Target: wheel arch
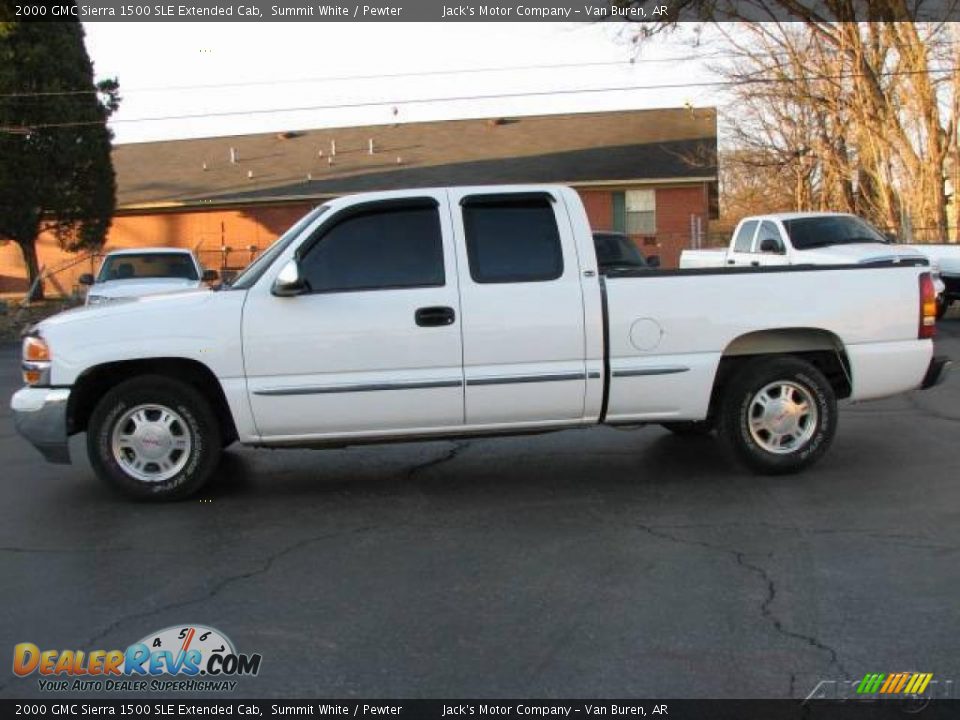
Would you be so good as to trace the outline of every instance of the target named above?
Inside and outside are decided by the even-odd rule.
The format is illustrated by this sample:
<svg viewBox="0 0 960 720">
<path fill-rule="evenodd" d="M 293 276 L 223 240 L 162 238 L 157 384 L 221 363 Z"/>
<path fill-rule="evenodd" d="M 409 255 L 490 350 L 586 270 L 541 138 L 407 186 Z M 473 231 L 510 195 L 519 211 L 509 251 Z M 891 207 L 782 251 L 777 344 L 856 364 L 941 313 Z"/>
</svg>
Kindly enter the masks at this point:
<svg viewBox="0 0 960 720">
<path fill-rule="evenodd" d="M 92 413 L 98 402 L 110 389 L 127 380 L 141 375 L 161 375 L 189 384 L 204 396 L 210 403 L 217 417 L 225 445 L 237 438 L 236 426 L 220 381 L 209 367 L 196 360 L 179 357 L 157 357 L 111 362 L 97 365 L 87 369 L 76 380 L 71 391 L 67 409 L 67 432 L 72 435 L 86 430 Z"/>
<path fill-rule="evenodd" d="M 852 381 L 851 364 L 842 340 L 832 332 L 818 328 L 798 327 L 794 328 L 776 328 L 749 332 L 734 338 L 724 349 L 719 363 L 710 401 L 710 415 L 714 414 L 725 386 L 743 364 L 762 356 L 793 356 L 808 361 L 824 374 L 839 399 L 848 398 L 852 393 Z"/>
</svg>

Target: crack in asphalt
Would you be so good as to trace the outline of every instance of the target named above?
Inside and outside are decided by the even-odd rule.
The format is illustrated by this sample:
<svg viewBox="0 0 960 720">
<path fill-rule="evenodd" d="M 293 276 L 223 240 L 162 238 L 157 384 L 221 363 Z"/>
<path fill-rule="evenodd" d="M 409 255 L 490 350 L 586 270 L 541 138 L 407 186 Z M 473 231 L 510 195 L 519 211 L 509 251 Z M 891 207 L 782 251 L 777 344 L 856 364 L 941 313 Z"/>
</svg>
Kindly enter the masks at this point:
<svg viewBox="0 0 960 720">
<path fill-rule="evenodd" d="M 360 534 L 375 530 L 380 526 L 365 526 L 358 528 L 328 533 L 304 538 L 286 546 L 267 556 L 257 568 L 224 577 L 201 595 L 189 598 L 169 602 L 146 611 L 123 616 L 101 630 L 85 642 L 83 646 L 90 647 L 124 624 L 136 620 L 142 620 L 170 610 L 181 608 L 211 600 L 232 585 L 270 572 L 278 560 L 313 544 L 334 538 L 352 534 Z"/>
<path fill-rule="evenodd" d="M 345 535 L 365 533 L 376 529 L 380 526 L 365 526 L 359 528 L 322 534 L 302 539 L 286 546 L 267 556 L 257 568 L 225 577 L 199 596 L 169 602 L 146 611 L 126 615 L 114 621 L 87 640 L 81 647 L 90 647 L 126 623 L 151 617 L 170 610 L 186 607 L 211 600 L 228 587 L 239 582 L 268 573 L 279 559 L 315 543 Z M 0 681 L 0 693 L 10 685 L 10 680 Z"/>
<path fill-rule="evenodd" d="M 418 475 L 426 471 L 446 463 L 454 460 L 471 445 L 469 441 L 452 441 L 452 446 L 447 452 L 440 456 L 424 462 L 416 464 L 407 469 L 404 474 L 404 479 L 408 481 L 412 480 Z"/>
<path fill-rule="evenodd" d="M 655 526 L 636 524 L 637 528 L 654 537 L 676 543 L 700 547 L 732 556 L 738 565 L 761 579 L 766 589 L 766 596 L 760 606 L 761 615 L 779 634 L 792 639 L 801 641 L 812 647 L 829 655 L 831 663 L 847 680 L 852 678 L 840 660 L 837 650 L 813 636 L 800 633 L 785 627 L 782 621 L 772 610 L 772 606 L 776 599 L 777 591 L 773 578 L 763 567 L 747 560 L 747 554 L 741 551 L 698 540 L 683 538 L 672 535 Z"/>
<path fill-rule="evenodd" d="M 923 406 L 918 400 L 914 394 L 907 394 L 905 397 L 907 401 L 919 414 L 941 420 L 952 422 L 960 422 L 960 417 L 940 412 Z"/>
</svg>

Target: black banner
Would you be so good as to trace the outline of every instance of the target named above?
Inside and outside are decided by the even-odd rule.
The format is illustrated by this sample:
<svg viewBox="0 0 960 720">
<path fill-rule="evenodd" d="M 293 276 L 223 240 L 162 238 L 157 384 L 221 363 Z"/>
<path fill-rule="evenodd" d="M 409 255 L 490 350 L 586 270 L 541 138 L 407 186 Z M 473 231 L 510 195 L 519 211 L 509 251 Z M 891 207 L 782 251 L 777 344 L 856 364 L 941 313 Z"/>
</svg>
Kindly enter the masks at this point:
<svg viewBox="0 0 960 720">
<path fill-rule="evenodd" d="M 175 718 L 186 717 L 229 718 L 278 718 L 301 717 L 424 720 L 447 720 L 491 718 L 517 720 L 548 718 L 661 718 L 673 720 L 791 720 L 820 719 L 827 720 L 892 719 L 953 720 L 960 716 L 960 700 L 851 700 L 847 701 L 801 700 L 371 700 L 178 700 L 115 699 L 103 700 L 58 698 L 37 700 L 0 700 L 0 718 L 75 717 Z"/>
<path fill-rule="evenodd" d="M 889 20 L 943 21 L 960 19 L 960 4 L 955 0 L 926 0 L 922 2 L 888 3 L 881 7 L 873 3 L 828 3 L 818 0 L 793 3 L 768 3 L 749 0 L 364 0 L 317 2 L 310 0 L 106 0 L 24 0 L 9 3 L 15 19 L 25 21 L 61 21 L 66 18 L 76 18 L 86 22 L 208 22 L 238 21 L 243 22 L 360 22 L 365 21 L 414 22 L 607 22 L 658 23 L 718 21 Z"/>
</svg>

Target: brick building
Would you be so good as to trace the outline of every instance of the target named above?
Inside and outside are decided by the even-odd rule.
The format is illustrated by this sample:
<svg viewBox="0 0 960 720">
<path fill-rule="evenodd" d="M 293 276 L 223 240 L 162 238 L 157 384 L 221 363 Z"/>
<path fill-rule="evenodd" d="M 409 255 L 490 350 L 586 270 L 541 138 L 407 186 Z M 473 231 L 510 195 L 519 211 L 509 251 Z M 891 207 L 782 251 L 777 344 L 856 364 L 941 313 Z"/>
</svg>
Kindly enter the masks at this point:
<svg viewBox="0 0 960 720">
<path fill-rule="evenodd" d="M 105 249 L 161 245 L 189 247 L 198 251 L 205 266 L 216 269 L 242 267 L 308 209 L 324 199 L 346 193 L 406 187 L 550 182 L 572 185 L 581 195 L 594 228 L 627 231 L 648 254 L 659 254 L 664 266 L 675 266 L 680 251 L 706 236 L 708 221 L 716 216 L 716 111 L 711 108 L 684 108 L 412 123 L 118 145 L 113 151 L 118 183 L 118 206 Z M 10 243 L 0 247 L 0 292 L 23 291 L 27 285 L 18 247 Z M 43 237 L 38 246 L 41 264 L 50 269 L 69 264 L 74 257 L 61 252 L 51 238 Z M 91 271 L 91 259 L 58 272 L 57 284 L 68 290 L 81 272 Z"/>
</svg>

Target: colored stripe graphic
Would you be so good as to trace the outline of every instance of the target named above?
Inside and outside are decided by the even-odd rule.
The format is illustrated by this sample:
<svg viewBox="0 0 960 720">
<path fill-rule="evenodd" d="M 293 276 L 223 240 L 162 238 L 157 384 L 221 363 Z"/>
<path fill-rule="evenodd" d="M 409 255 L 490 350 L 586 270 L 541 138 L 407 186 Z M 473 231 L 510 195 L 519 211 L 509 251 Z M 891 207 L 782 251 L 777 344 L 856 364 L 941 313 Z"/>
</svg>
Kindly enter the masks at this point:
<svg viewBox="0 0 960 720">
<path fill-rule="evenodd" d="M 892 687 L 896 682 L 899 678 L 900 675 L 898 673 L 894 673 L 889 675 L 883 685 L 879 691 L 881 694 L 885 694 L 889 692 Z"/>
<path fill-rule="evenodd" d="M 883 676 L 879 674 L 871 673 L 867 673 L 864 677 L 857 689 L 857 694 L 870 694 L 876 692 L 875 688 L 879 683 Z"/>
<path fill-rule="evenodd" d="M 856 689 L 856 694 L 909 694 L 918 695 L 923 693 L 929 685 L 933 677 L 933 673 L 916 673 L 904 672 L 902 673 L 893 673 L 888 675 L 881 673 L 869 673 L 865 674 Z"/>
<path fill-rule="evenodd" d="M 908 673 L 902 673 L 900 678 L 898 682 L 895 687 L 891 689 L 891 692 L 896 693 L 900 693 L 908 680 L 912 676 Z"/>
</svg>

